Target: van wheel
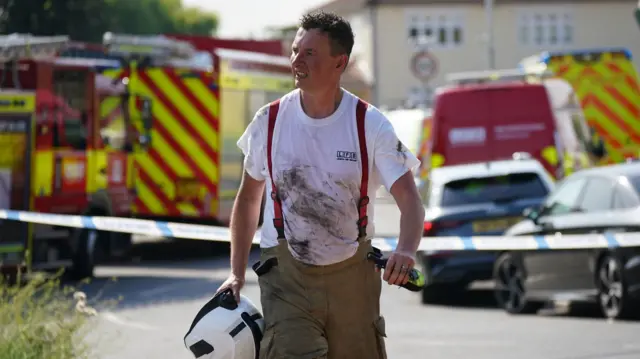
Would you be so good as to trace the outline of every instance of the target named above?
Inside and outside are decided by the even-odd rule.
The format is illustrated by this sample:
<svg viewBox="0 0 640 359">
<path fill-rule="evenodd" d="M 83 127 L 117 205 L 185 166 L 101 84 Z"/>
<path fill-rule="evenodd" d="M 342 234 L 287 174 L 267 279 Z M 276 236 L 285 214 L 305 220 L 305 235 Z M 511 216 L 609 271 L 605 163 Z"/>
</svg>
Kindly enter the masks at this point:
<svg viewBox="0 0 640 359">
<path fill-rule="evenodd" d="M 69 273 L 72 280 L 82 280 L 88 278 L 92 278 L 94 275 L 96 252 L 96 246 L 98 239 L 98 231 L 93 229 L 78 229 L 73 232 L 74 238 L 75 247 L 73 253 L 72 262 L 72 266 Z"/>
</svg>

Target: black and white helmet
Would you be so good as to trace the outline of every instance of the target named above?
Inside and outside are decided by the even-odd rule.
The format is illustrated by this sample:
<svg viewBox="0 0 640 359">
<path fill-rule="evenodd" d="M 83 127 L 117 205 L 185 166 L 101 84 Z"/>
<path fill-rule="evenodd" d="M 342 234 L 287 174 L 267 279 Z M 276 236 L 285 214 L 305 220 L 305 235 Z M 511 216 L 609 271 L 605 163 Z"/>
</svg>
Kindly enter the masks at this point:
<svg viewBox="0 0 640 359">
<path fill-rule="evenodd" d="M 240 294 L 240 304 L 236 303 L 231 290 L 227 289 L 215 295 L 197 314 L 184 338 L 185 345 L 197 359 L 258 359 L 260 343 L 264 330 L 264 321 L 260 310 L 246 297 Z"/>
</svg>

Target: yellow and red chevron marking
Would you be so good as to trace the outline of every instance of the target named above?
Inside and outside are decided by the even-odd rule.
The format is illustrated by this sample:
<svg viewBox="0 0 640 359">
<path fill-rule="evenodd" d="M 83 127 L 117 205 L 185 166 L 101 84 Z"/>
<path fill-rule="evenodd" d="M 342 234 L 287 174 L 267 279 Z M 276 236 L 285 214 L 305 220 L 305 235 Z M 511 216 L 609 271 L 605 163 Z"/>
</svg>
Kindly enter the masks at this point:
<svg viewBox="0 0 640 359">
<path fill-rule="evenodd" d="M 134 209 L 136 214 L 178 217 L 214 217 L 217 212 L 219 148 L 218 134 L 219 128 L 219 94 L 210 75 L 202 73 L 187 73 L 171 68 L 153 68 L 133 71 L 129 81 L 130 93 L 151 98 L 153 123 L 151 134 L 151 147 L 145 152 L 136 155 L 134 170 L 137 193 Z M 176 195 L 179 183 L 184 180 L 197 181 L 202 186 L 196 198 L 178 202 Z M 132 117 L 140 117 L 140 106 L 134 106 Z"/>
<path fill-rule="evenodd" d="M 111 96 L 102 99 L 100 105 L 100 119 L 101 123 L 100 127 L 105 128 L 110 126 L 113 124 L 119 124 L 124 122 L 123 113 L 121 104 L 121 100 L 119 97 Z"/>
<path fill-rule="evenodd" d="M 553 58 L 549 64 L 549 68 L 559 77 L 566 79 L 573 87 L 582 105 L 583 110 L 588 123 L 604 139 L 610 159 L 614 163 L 624 161 L 627 151 L 636 152 L 640 147 L 640 92 L 635 69 L 632 62 L 621 54 L 609 53 L 603 53 L 600 60 L 592 62 L 585 62 L 575 61 L 571 55 Z"/>
<path fill-rule="evenodd" d="M 100 101 L 100 128 L 106 128 L 116 124 L 116 126 L 120 125 L 124 125 L 124 121 L 122 107 L 122 98 L 118 95 L 103 95 Z M 121 80 L 129 75 L 129 71 L 117 71 L 110 76 L 114 79 Z"/>
</svg>

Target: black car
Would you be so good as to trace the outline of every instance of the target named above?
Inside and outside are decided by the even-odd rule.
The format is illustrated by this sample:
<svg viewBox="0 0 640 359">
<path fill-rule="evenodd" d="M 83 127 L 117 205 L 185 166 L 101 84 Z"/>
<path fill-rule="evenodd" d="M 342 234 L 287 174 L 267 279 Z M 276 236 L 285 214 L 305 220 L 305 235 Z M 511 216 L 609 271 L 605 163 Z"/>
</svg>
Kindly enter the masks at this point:
<svg viewBox="0 0 640 359">
<path fill-rule="evenodd" d="M 521 220 L 524 209 L 541 203 L 554 186 L 553 180 L 538 161 L 531 159 L 520 159 L 450 166 L 433 169 L 430 174 L 430 181 L 427 191 L 423 196 L 428 197 L 425 216 L 424 237 L 455 236 L 459 237 L 476 236 L 500 236 L 511 226 Z M 422 303 L 428 303 L 446 301 L 467 288 L 473 281 L 491 280 L 495 254 L 491 252 L 432 251 L 421 253 L 422 269 L 426 277 L 426 286 L 422 292 Z"/>
<path fill-rule="evenodd" d="M 631 318 L 640 316 L 640 247 L 621 247 L 616 249 L 599 248 L 559 250 L 514 251 L 501 253 L 494 266 L 495 294 L 499 305 L 510 313 L 532 313 L 541 308 L 546 301 L 560 300 L 583 301 L 596 301 L 607 318 Z M 541 207 L 528 210 L 526 219 L 510 228 L 505 234 L 509 236 L 529 235 L 576 234 L 640 232 L 640 161 L 604 167 L 599 167 L 580 171 L 564 179 L 545 200 Z"/>
</svg>

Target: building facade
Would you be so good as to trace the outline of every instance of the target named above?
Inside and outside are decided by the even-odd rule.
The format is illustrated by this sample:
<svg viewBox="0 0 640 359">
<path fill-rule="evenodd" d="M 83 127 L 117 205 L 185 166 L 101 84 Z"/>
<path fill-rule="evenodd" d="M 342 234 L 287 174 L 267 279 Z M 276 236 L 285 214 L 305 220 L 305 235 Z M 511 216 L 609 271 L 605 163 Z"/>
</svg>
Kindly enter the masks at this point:
<svg viewBox="0 0 640 359">
<path fill-rule="evenodd" d="M 582 49 L 605 47 L 626 47 L 631 51 L 636 67 L 640 67 L 640 29 L 634 17 L 634 12 L 638 5 L 638 0 L 494 0 L 493 11 L 487 13 L 482 0 L 336 0 L 314 10 L 334 11 L 350 20 L 356 36 L 353 54 L 362 64 L 360 68 L 370 72 L 365 76 L 373 80 L 371 101 L 378 106 L 405 106 L 407 102 L 431 94 L 434 88 L 444 83 L 446 74 L 457 72 L 515 68 L 521 59 L 546 51 Z M 412 62 L 414 54 L 424 47 L 424 39 L 430 56 Z M 492 37 L 488 36 L 488 24 L 492 24 Z M 422 81 L 414 72 L 425 76 Z"/>
</svg>

